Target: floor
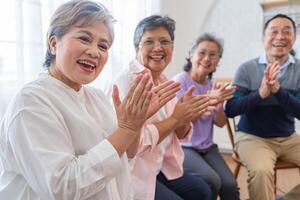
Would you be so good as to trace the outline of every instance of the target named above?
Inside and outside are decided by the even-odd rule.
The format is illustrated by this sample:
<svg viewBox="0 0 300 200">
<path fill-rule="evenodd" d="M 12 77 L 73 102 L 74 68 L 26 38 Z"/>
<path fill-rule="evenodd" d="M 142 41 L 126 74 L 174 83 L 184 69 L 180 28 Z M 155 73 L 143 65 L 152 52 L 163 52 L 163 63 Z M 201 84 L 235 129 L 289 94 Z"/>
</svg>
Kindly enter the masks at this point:
<svg viewBox="0 0 300 200">
<path fill-rule="evenodd" d="M 281 195 L 288 191 L 300 182 L 300 175 L 299 170 L 295 169 L 291 169 L 289 170 L 279 170 L 277 173 L 277 182 L 278 187 L 277 188 L 277 195 Z M 241 200 L 245 200 L 249 198 L 247 188 L 247 172 L 245 168 L 243 167 L 242 166 L 238 177 L 238 184 L 240 188 L 241 196 Z M 235 164 L 230 155 L 225 154 L 224 157 L 226 161 L 232 170 L 233 171 Z"/>
</svg>

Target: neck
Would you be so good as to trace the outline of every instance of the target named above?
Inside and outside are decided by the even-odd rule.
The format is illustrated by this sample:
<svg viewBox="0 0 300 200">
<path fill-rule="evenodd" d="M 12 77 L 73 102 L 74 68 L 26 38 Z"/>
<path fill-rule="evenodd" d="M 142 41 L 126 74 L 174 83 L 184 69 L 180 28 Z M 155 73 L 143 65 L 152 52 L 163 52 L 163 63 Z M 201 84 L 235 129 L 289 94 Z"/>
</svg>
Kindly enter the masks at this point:
<svg viewBox="0 0 300 200">
<path fill-rule="evenodd" d="M 50 66 L 48 70 L 48 74 L 53 77 L 59 80 L 70 87 L 76 91 L 79 91 L 81 87 L 81 85 L 72 81 L 65 76 L 57 69 L 53 67 Z"/>
<path fill-rule="evenodd" d="M 153 82 L 154 85 L 158 85 L 159 84 L 160 74 L 161 73 L 156 73 L 151 71 L 151 75 Z"/>
<path fill-rule="evenodd" d="M 280 65 L 282 65 L 287 61 L 289 56 L 288 55 L 282 56 L 268 56 L 267 54 L 267 59 L 269 63 L 275 63 L 273 62 L 278 61 Z"/>
</svg>

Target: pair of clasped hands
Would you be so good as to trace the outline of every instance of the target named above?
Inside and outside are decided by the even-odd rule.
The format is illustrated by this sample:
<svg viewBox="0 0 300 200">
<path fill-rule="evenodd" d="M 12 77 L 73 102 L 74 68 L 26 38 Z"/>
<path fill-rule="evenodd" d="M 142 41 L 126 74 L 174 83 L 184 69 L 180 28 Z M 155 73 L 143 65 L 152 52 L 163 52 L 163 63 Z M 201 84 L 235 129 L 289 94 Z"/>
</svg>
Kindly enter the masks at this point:
<svg viewBox="0 0 300 200">
<path fill-rule="evenodd" d="M 114 85 L 112 97 L 117 114 L 119 128 L 125 129 L 134 132 L 141 129 L 146 120 L 155 114 L 159 109 L 176 96 L 176 92 L 180 91 L 180 84 L 171 80 L 166 81 L 159 85 L 154 87 L 149 75 L 147 74 L 137 76 L 137 77 L 131 86 L 126 96 L 123 101 L 120 100 L 118 88 Z M 212 110 L 223 108 L 223 102 L 231 98 L 235 90 L 235 87 L 227 88 L 228 84 L 220 83 L 216 83 L 208 93 L 203 95 L 194 95 L 195 86 L 191 86 L 178 101 L 171 116 L 177 120 L 179 124 L 183 125 L 191 122 L 197 119 L 202 115 L 206 115 L 210 114 Z"/>
<path fill-rule="evenodd" d="M 268 97 L 272 94 L 273 94 L 277 93 L 280 88 L 280 84 L 278 79 L 278 75 L 280 72 L 280 65 L 278 61 L 275 61 L 275 62 L 268 64 L 268 65 L 264 72 L 260 88 L 259 89 L 259 93 L 260 97 L 264 99 Z"/>
</svg>

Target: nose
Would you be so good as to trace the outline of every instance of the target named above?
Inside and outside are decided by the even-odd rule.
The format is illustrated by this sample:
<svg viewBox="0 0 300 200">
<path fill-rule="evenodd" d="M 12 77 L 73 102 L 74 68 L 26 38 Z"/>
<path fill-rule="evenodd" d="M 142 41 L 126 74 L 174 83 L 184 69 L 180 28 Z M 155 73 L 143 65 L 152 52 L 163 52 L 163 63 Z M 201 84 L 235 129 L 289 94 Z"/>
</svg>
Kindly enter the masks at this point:
<svg viewBox="0 0 300 200">
<path fill-rule="evenodd" d="M 162 49 L 162 44 L 158 41 L 154 42 L 154 43 L 152 48 L 156 50 L 159 49 L 159 50 Z"/>
<path fill-rule="evenodd" d="M 87 54 L 91 57 L 94 58 L 99 58 L 100 56 L 98 45 L 91 45 L 87 48 L 86 53 Z"/>
<path fill-rule="evenodd" d="M 205 60 L 210 60 L 210 56 L 209 53 L 206 53 L 202 59 Z"/>
<path fill-rule="evenodd" d="M 278 31 L 278 34 L 277 32 L 276 38 L 283 39 L 281 38 L 285 38 L 285 35 L 283 31 Z"/>
</svg>

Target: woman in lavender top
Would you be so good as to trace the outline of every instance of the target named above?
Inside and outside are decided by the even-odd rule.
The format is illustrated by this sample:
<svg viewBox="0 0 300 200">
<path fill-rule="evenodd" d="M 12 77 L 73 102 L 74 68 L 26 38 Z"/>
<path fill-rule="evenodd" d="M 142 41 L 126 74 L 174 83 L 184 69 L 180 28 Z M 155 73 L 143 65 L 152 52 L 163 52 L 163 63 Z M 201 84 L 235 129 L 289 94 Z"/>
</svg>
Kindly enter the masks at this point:
<svg viewBox="0 0 300 200">
<path fill-rule="evenodd" d="M 207 115 L 202 116 L 193 122 L 194 125 L 192 139 L 188 142 L 182 144 L 185 153 L 184 166 L 184 170 L 197 176 L 201 176 L 211 187 L 213 194 L 212 200 L 217 199 L 218 194 L 222 200 L 235 200 L 239 199 L 239 191 L 235 179 L 227 165 L 223 159 L 216 144 L 213 143 L 213 126 L 214 124 L 220 127 L 225 126 L 226 117 L 223 108 L 224 101 L 232 97 L 235 88 L 227 88 L 225 84 L 221 83 L 213 83 L 211 79 L 212 77 L 212 73 L 215 72 L 223 52 L 223 44 L 221 40 L 210 34 L 206 33 L 196 39 L 190 50 L 183 72 L 173 78 L 177 81 L 181 83 L 181 90 L 176 94 L 180 98 L 188 88 L 193 85 L 195 86 L 194 94 L 201 95 L 201 94 L 214 96 L 216 100 L 214 110 L 210 111 Z"/>
</svg>

